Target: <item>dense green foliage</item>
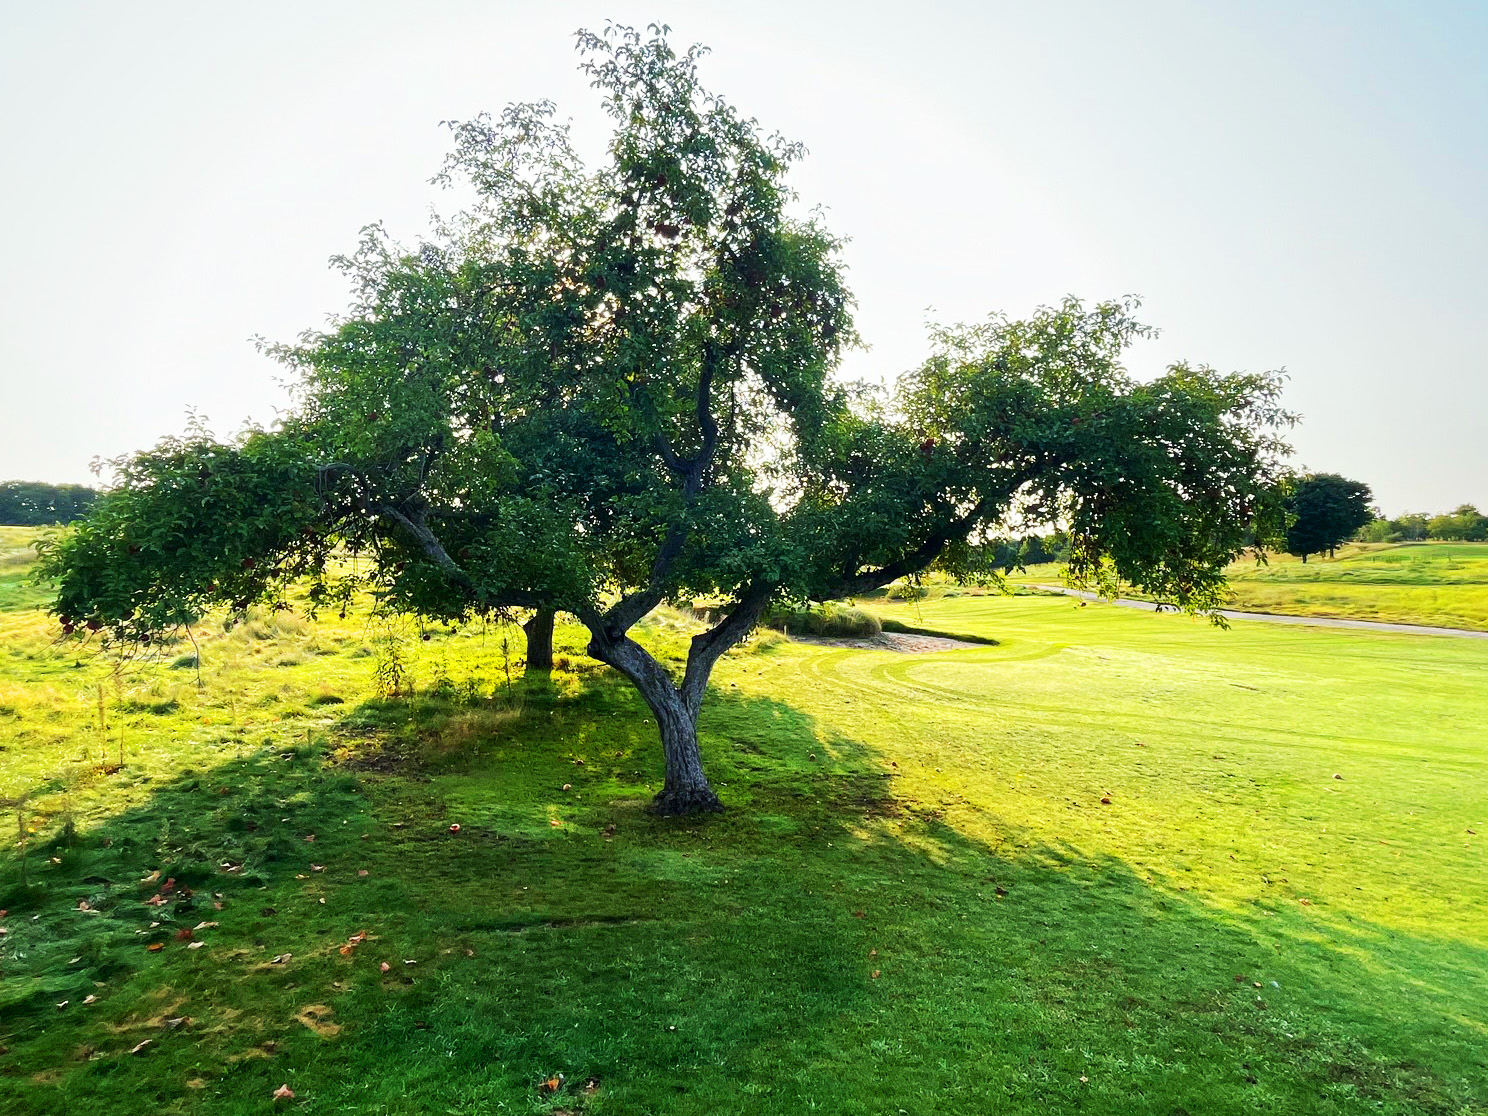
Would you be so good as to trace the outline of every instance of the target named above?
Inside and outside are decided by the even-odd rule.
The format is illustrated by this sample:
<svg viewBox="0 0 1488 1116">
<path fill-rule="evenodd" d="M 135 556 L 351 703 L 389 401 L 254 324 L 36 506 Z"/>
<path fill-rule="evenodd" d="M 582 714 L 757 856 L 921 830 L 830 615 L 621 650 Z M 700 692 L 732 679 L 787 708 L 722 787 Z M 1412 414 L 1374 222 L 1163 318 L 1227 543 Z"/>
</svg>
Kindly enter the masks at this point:
<svg viewBox="0 0 1488 1116">
<path fill-rule="evenodd" d="M 70 523 L 84 515 L 98 495 L 97 490 L 83 485 L 58 485 L 38 482 L 8 481 L 0 483 L 0 525 L 19 526 L 44 526 Z"/>
<path fill-rule="evenodd" d="M 0 1110 L 22 1116 L 96 1109 L 118 1116 L 204 1116 L 271 1111 L 279 1085 L 297 1094 L 279 1110 L 332 1113 L 525 1112 L 699 1114 L 1132 1112 L 1344 1116 L 1484 1116 L 1488 898 L 1480 844 L 1487 829 L 1484 643 L 1237 625 L 1225 634 L 1183 618 L 974 591 L 876 610 L 915 627 L 996 638 L 996 644 L 938 655 L 896 655 L 762 640 L 725 656 L 700 730 L 729 815 L 689 822 L 652 818 L 643 807 L 665 775 L 634 691 L 581 655 L 587 631 L 560 625 L 557 669 L 543 684 L 506 681 L 503 648 L 515 628 L 401 634 L 413 697 L 378 699 L 372 681 L 397 633 L 369 620 L 363 601 L 317 625 L 259 608 L 230 630 L 214 615 L 199 628 L 206 687 L 174 663 L 194 650 L 183 640 L 120 676 L 56 647 L 40 601 L 0 603 L 0 794 L 12 802 L 0 864 Z M 699 625 L 665 611 L 636 630 L 660 661 L 680 664 Z M 24 551 L 26 538 L 0 532 L 0 556 Z"/>
<path fill-rule="evenodd" d="M 992 577 L 981 544 L 1025 523 L 1063 525 L 1076 578 L 1107 588 L 1124 579 L 1194 612 L 1222 604 L 1224 567 L 1255 535 L 1274 536 L 1283 412 L 1277 377 L 1177 365 L 1151 382 L 1137 382 L 1122 366 L 1123 351 L 1150 331 L 1134 318 L 1135 302 L 1079 303 L 935 331 L 931 358 L 884 393 L 836 379 L 837 357 L 854 336 L 836 240 L 814 216 L 800 216 L 784 176 L 801 148 L 769 135 L 698 84 L 699 49 L 676 55 L 664 38 L 613 27 L 604 35 L 580 34 L 584 66 L 614 126 L 605 161 L 586 167 L 550 104 L 520 105 L 457 126 L 444 178 L 475 200 L 408 250 L 374 226 L 341 265 L 354 287 L 352 308 L 329 329 L 271 350 L 298 375 L 299 406 L 276 427 L 223 445 L 199 431 L 120 464 L 121 479 L 85 529 L 59 539 L 45 556 L 65 627 L 101 629 L 109 641 L 140 642 L 217 606 L 277 600 L 288 580 L 311 577 L 311 604 L 338 606 L 365 587 L 389 610 L 458 625 L 523 609 L 564 610 L 590 631 L 589 654 L 625 673 L 654 712 L 672 773 L 657 808 L 683 813 L 718 805 L 697 757 L 696 722 L 711 669 L 771 604 L 850 597 L 936 564 L 962 578 Z M 626 633 L 663 600 L 721 599 L 715 626 L 695 639 L 679 678 Z"/>
<path fill-rule="evenodd" d="M 1338 474 L 1307 474 L 1292 482 L 1285 503 L 1290 516 L 1286 532 L 1286 551 L 1305 560 L 1309 555 L 1326 552 L 1331 554 L 1371 520 L 1371 491 L 1367 485 L 1339 476 Z"/>
<path fill-rule="evenodd" d="M 1421 513 L 1410 513 L 1391 520 L 1379 514 L 1359 530 L 1356 537 L 1363 542 L 1388 542 L 1419 541 L 1431 539 L 1472 542 L 1488 541 L 1488 517 L 1471 504 L 1463 504 L 1450 513 L 1432 516 Z"/>
</svg>

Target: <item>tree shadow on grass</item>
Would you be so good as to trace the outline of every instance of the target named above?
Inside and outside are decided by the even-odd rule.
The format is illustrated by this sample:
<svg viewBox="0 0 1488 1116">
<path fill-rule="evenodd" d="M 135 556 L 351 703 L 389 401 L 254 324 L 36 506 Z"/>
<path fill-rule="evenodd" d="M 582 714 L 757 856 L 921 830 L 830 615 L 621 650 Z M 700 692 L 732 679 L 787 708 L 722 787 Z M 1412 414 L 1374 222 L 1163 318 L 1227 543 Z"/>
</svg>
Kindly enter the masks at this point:
<svg viewBox="0 0 1488 1116">
<path fill-rule="evenodd" d="M 646 713 L 629 689 L 596 674 L 568 691 L 526 689 L 520 706 L 453 702 L 370 703 L 348 712 L 337 731 L 339 765 L 312 749 L 268 750 L 154 787 L 147 800 L 72 839 L 57 834 L 28 858 L 34 886 L 21 888 L 13 859 L 0 864 L 0 887 L 15 907 L 4 921 L 0 1078 L 8 1113 L 60 1113 L 107 1101 L 112 1112 L 207 1113 L 267 1110 L 273 1088 L 289 1083 L 305 1111 L 482 1112 L 517 1110 L 700 1112 L 1183 1112 L 1466 1113 L 1485 1080 L 1481 1020 L 1419 1017 L 1399 1001 L 1399 973 L 1370 965 L 1371 926 L 1330 943 L 1301 920 L 1244 918 L 1140 875 L 1117 857 L 1094 857 L 984 816 L 976 839 L 957 829 L 947 800 L 914 800 L 875 751 L 782 702 L 718 691 L 704 715 L 704 748 L 730 813 L 717 818 L 661 820 L 644 812 L 662 771 Z M 1411 946 L 1444 974 L 1485 960 L 1480 948 L 1421 940 Z M 391 761 L 354 769 L 376 750 Z"/>
</svg>

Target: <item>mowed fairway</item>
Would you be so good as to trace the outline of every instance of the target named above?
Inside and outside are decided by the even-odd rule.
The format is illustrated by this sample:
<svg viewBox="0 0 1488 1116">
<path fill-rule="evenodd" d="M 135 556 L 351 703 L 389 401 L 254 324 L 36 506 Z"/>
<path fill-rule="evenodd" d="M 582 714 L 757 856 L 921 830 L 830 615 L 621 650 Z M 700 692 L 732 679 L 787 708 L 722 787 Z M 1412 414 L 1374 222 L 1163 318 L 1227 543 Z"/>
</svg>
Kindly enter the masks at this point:
<svg viewBox="0 0 1488 1116">
<path fill-rule="evenodd" d="M 90 810 L 71 848 L 57 832 L 56 794 L 29 860 L 33 889 L 20 890 L 13 854 L 0 867 L 0 883 L 26 903 L 4 919 L 0 1112 L 268 1113 L 281 1083 L 297 1093 L 280 1112 L 874 1113 L 1422 1113 L 1458 1116 L 1488 1112 L 1488 733 L 1488 645 L 1473 641 L 1241 625 L 1226 633 L 1185 619 L 1042 597 L 969 597 L 874 609 L 920 627 L 997 638 L 996 646 L 917 656 L 765 641 L 722 662 L 704 719 L 704 752 L 730 813 L 693 822 L 659 822 L 642 811 L 661 771 L 645 710 L 604 671 L 577 665 L 514 704 L 451 696 L 363 702 L 370 660 L 352 626 L 286 633 L 246 652 L 233 703 L 226 675 L 172 691 L 177 706 L 130 722 L 161 725 L 148 784 L 120 773 L 87 782 Z M 10 631 L 33 641 L 7 656 L 11 776 L 41 769 L 18 676 L 39 666 L 39 630 L 12 611 Z M 424 679 L 438 660 L 456 680 L 491 668 L 492 640 L 463 632 L 421 645 Z M 146 907 L 162 881 L 185 863 L 196 898 Z M 679 635 L 660 623 L 649 635 L 661 647 Z M 170 747 L 195 769 L 171 775 Z"/>
</svg>

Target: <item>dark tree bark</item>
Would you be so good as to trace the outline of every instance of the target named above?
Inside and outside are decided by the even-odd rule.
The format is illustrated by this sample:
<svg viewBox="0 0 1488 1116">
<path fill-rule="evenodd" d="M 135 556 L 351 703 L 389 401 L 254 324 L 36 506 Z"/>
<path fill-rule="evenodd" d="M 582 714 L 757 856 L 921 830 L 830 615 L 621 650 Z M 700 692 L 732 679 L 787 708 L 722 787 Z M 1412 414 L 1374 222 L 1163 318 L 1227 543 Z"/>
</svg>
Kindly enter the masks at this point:
<svg viewBox="0 0 1488 1116">
<path fill-rule="evenodd" d="M 591 633 L 588 654 L 620 671 L 635 686 L 655 716 L 663 747 L 666 774 L 663 789 L 653 798 L 652 812 L 664 816 L 687 816 L 724 809 L 704 773 L 697 731 L 698 719 L 709 676 L 719 657 L 751 631 L 770 596 L 769 587 L 751 587 L 717 625 L 693 638 L 683 679 L 678 685 L 656 659 L 631 639 L 609 616 L 592 613 L 581 616 Z"/>
<path fill-rule="evenodd" d="M 527 640 L 526 659 L 526 669 L 527 673 L 548 674 L 553 670 L 553 641 L 555 614 L 553 610 L 539 608 L 522 626 Z"/>
</svg>

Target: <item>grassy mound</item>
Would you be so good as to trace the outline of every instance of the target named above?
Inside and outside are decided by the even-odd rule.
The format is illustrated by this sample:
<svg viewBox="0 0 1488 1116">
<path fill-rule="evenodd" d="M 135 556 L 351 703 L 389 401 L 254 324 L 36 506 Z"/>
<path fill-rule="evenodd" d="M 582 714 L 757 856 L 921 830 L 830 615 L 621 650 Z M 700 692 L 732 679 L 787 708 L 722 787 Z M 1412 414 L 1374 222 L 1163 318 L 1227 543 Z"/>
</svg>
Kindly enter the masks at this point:
<svg viewBox="0 0 1488 1116">
<path fill-rule="evenodd" d="M 834 603 L 828 603 L 805 609 L 776 609 L 769 611 L 761 620 L 765 627 L 791 634 L 829 638 L 869 638 L 882 632 L 882 625 L 875 615 L 859 609 Z"/>
</svg>

